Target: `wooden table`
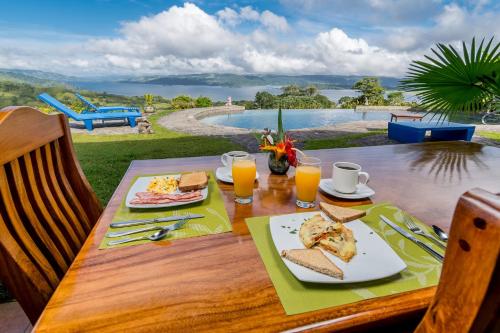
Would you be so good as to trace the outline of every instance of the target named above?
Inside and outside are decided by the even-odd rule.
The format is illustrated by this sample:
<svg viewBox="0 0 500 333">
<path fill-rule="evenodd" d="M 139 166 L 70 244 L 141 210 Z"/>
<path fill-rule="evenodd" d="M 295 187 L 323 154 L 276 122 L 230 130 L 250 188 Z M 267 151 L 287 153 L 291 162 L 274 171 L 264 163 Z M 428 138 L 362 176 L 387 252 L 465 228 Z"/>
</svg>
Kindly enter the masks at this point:
<svg viewBox="0 0 500 333">
<path fill-rule="evenodd" d="M 232 185 L 220 185 L 228 212 L 234 228 L 233 232 L 196 238 L 106 250 L 98 250 L 99 244 L 132 178 L 138 174 L 208 169 L 214 169 L 221 163 L 218 156 L 175 159 L 134 161 L 127 172 L 92 233 L 50 301 L 34 329 L 41 332 L 80 331 L 119 332 L 204 331 L 278 331 L 312 325 L 319 330 L 335 330 L 358 325 L 372 324 L 391 317 L 418 313 L 426 308 L 436 288 L 430 288 L 292 316 L 286 315 L 245 224 L 244 217 L 296 212 L 293 170 L 286 176 L 271 176 L 267 169 L 266 156 L 258 154 L 257 161 L 260 174 L 259 186 L 255 189 L 253 205 L 238 206 L 233 203 Z M 370 186 L 378 193 L 373 197 L 374 202 L 389 201 L 430 224 L 436 224 L 447 230 L 457 200 L 462 193 L 473 187 L 480 187 L 493 192 L 500 192 L 500 149 L 467 142 L 432 143 L 310 151 L 311 155 L 321 158 L 324 177 L 330 176 L 332 161 L 349 161 L 361 164 L 371 176 Z M 371 201 L 337 201 L 319 194 L 317 199 L 344 205 L 364 204 Z"/>
<path fill-rule="evenodd" d="M 422 121 L 422 120 L 424 116 L 422 115 L 407 113 L 391 113 L 391 115 L 390 122 L 391 122 L 395 119 L 396 123 L 398 120 L 398 118 L 402 118 L 411 119 L 414 121 L 417 120 Z"/>
</svg>

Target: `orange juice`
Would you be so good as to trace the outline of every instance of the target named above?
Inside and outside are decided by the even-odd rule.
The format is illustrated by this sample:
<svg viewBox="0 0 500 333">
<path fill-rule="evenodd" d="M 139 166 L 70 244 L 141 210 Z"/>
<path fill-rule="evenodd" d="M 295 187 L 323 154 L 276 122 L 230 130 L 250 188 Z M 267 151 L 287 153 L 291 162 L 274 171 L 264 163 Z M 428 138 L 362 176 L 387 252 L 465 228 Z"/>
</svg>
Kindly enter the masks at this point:
<svg viewBox="0 0 500 333">
<path fill-rule="evenodd" d="M 253 191 L 254 183 L 256 175 L 256 167 L 255 160 L 244 159 L 240 160 L 234 160 L 232 166 L 232 174 L 234 185 L 234 189 L 236 197 L 250 197 L 253 195 Z"/>
<path fill-rule="evenodd" d="M 297 199 L 301 201 L 308 202 L 314 202 L 319 184 L 321 176 L 321 169 L 317 166 L 303 165 L 299 165 L 296 169 L 295 179 L 296 185 Z"/>
</svg>

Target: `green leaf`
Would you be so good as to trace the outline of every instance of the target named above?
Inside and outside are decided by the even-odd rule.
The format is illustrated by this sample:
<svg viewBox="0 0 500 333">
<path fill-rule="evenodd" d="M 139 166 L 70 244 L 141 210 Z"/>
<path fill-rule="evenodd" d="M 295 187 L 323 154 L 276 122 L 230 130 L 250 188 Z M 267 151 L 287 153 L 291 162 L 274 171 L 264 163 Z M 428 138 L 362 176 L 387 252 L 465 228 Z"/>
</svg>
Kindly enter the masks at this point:
<svg viewBox="0 0 500 333">
<path fill-rule="evenodd" d="M 449 118 L 456 112 L 464 112 L 473 113 L 482 112 L 492 108 L 498 107 L 498 101 L 500 93 L 500 43 L 493 44 L 493 37 L 483 49 L 484 38 L 477 49 L 474 37 L 469 50 L 466 44 L 462 43 L 462 55 L 450 45 L 436 44 L 437 49 L 430 49 L 435 57 L 424 55 L 427 61 L 414 61 L 410 64 L 407 75 L 401 82 L 401 86 L 404 90 L 416 92 L 421 102 L 421 106 L 431 112 L 438 113 L 438 122 Z"/>
<path fill-rule="evenodd" d="M 281 103 L 279 104 L 278 117 L 278 141 L 281 142 L 284 140 L 284 131 L 282 118 L 282 114 Z"/>
</svg>

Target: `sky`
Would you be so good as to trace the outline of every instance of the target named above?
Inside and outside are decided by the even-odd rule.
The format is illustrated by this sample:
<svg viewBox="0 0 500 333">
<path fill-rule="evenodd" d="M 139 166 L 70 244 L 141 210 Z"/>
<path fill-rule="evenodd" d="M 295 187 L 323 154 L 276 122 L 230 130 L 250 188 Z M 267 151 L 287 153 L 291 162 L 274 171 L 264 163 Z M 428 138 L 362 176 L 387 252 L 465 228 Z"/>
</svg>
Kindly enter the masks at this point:
<svg viewBox="0 0 500 333">
<path fill-rule="evenodd" d="M 463 40 L 469 43 L 474 36 L 480 38 L 500 37 L 500 0 L 467 0 L 457 1 L 435 0 L 343 0 L 215 1 L 109 0 L 66 1 L 46 0 L 0 0 L 0 68 L 34 69 L 78 76 L 135 75 L 160 75 L 206 73 L 265 74 L 315 74 L 403 76 L 411 61 L 431 54 L 430 48 L 437 43 L 457 45 Z"/>
</svg>

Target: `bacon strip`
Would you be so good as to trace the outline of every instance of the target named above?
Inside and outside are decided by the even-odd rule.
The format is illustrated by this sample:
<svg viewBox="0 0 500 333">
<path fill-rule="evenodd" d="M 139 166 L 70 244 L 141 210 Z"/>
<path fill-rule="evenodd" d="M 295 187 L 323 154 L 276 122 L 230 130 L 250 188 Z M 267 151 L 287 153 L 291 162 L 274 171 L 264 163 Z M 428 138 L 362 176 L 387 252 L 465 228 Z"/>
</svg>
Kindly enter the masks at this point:
<svg viewBox="0 0 500 333">
<path fill-rule="evenodd" d="M 136 197 L 129 203 L 134 204 L 161 204 L 177 202 L 186 202 L 198 200 L 202 197 L 201 191 L 193 191 L 188 193 L 176 194 L 162 194 L 151 192 L 140 192 L 136 193 Z"/>
</svg>

